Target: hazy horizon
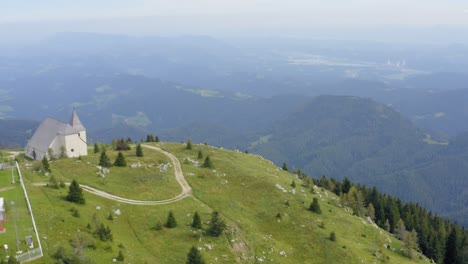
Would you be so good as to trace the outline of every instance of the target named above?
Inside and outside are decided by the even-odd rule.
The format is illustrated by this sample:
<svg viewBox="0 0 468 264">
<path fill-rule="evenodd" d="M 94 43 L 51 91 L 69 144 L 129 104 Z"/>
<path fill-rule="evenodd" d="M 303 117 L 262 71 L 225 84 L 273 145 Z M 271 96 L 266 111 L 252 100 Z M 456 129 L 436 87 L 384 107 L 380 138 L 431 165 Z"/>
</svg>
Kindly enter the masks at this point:
<svg viewBox="0 0 468 264">
<path fill-rule="evenodd" d="M 2 42 L 23 42 L 42 38 L 58 32 L 89 32 L 134 35 L 204 35 L 228 37 L 235 36 L 272 36 L 316 38 L 353 39 L 413 42 L 411 41 L 459 42 L 468 42 L 468 4 L 462 1 L 420 1 L 386 0 L 330 1 L 326 2 L 298 0 L 285 2 L 262 0 L 216 1 L 212 0 L 192 1 L 154 1 L 142 0 L 92 1 L 88 0 L 77 3 L 73 1 L 57 1 L 50 0 L 38 2 L 24 2 L 19 1 L 2 3 L 0 7 L 0 32 L 4 37 Z"/>
</svg>

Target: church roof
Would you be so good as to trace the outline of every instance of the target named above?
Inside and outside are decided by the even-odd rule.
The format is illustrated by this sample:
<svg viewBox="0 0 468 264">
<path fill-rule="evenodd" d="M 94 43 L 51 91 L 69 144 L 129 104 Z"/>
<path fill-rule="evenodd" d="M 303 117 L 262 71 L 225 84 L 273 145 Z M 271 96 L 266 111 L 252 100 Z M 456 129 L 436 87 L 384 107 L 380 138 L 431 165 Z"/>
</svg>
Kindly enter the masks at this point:
<svg viewBox="0 0 468 264">
<path fill-rule="evenodd" d="M 32 137 L 29 141 L 27 145 L 39 151 L 46 152 L 52 143 L 55 138 L 58 134 L 65 135 L 73 134 L 78 133 L 85 130 L 84 126 L 81 123 L 75 110 L 71 119 L 70 125 L 54 118 L 49 117 L 44 120 L 39 126 Z M 75 126 L 71 126 L 74 122 Z"/>
<path fill-rule="evenodd" d="M 69 124 L 74 128 L 81 131 L 84 131 L 85 129 L 80 120 L 75 110 L 74 110 L 71 117 Z"/>
</svg>

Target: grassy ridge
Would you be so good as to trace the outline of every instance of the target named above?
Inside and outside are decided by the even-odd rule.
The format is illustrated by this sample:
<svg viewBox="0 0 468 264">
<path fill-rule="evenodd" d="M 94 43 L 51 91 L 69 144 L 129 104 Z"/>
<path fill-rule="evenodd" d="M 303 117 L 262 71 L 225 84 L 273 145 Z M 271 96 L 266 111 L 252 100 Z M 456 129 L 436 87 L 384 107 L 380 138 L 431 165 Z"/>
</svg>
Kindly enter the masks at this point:
<svg viewBox="0 0 468 264">
<path fill-rule="evenodd" d="M 400 250 L 402 244 L 387 233 L 352 215 L 339 206 L 340 200 L 333 194 L 316 188 L 314 195 L 309 187 L 302 186 L 300 180 L 276 167 L 269 161 L 256 156 L 195 144 L 193 150 L 186 150 L 181 143 L 159 143 L 160 147 L 176 155 L 181 162 L 187 180 L 193 189 L 193 196 L 171 204 L 156 206 L 127 205 L 85 193 L 86 205 L 76 205 L 63 200 L 68 190 L 28 186 L 40 235 L 43 242 L 46 256 L 36 263 L 53 263 L 52 256 L 59 246 L 64 246 L 67 252 L 79 251 L 80 257 L 98 263 L 110 261 L 122 250 L 127 263 L 183 263 L 192 244 L 202 249 L 202 253 L 207 263 L 256 263 L 264 261 L 277 263 L 369 263 L 375 260 L 374 253 L 378 244 L 389 243 L 395 252 L 384 248 L 392 263 L 412 263 Z M 70 175 L 66 179 L 77 178 L 81 184 L 97 184 L 92 177 L 99 177 L 93 172 L 75 168 L 98 158 L 91 155 L 78 162 L 74 159 L 53 161 L 51 165 L 53 175 Z M 206 229 L 212 210 L 218 210 L 226 220 L 229 233 L 216 238 L 201 234 L 189 227 L 194 212 L 198 211 Z M 111 228 L 114 238 L 112 242 L 103 242 L 92 235 L 99 222 Z M 196 167 L 192 162 L 184 159 L 197 160 L 198 150 L 211 157 L 214 163 L 214 169 Z M 165 222 L 169 209 L 174 212 L 178 225 L 175 229 L 153 230 L 157 222 Z M 127 187 L 120 189 L 107 187 L 109 192 L 125 197 L 131 192 L 137 198 L 134 187 L 143 183 L 127 180 Z M 118 182 L 124 177 L 132 177 L 134 169 L 112 167 L 111 171 L 112 179 Z M 314 197 L 319 198 L 323 213 L 318 215 L 306 210 Z M 24 169 L 27 181 L 43 181 L 46 177 Z M 178 195 L 181 187 L 171 190 L 169 181 L 163 181 L 159 189 L 168 189 L 166 194 Z M 145 159 L 160 159 L 159 153 L 145 149 Z M 333 230 L 337 236 L 337 241 L 331 241 L 327 238 Z M 294 178 L 297 185 L 295 195 L 290 184 Z M 71 207 L 79 211 L 79 217 L 72 216 Z M 81 249 L 78 245 L 92 244 L 94 249 L 85 246 Z M 108 214 L 113 214 L 113 220 L 107 220 Z M 152 174 L 157 177 L 159 170 Z M 278 185 L 287 191 L 279 190 Z M 114 213 L 118 208 L 120 215 Z M 109 150 L 110 155 L 116 154 Z M 324 228 L 319 227 L 324 222 Z"/>
</svg>

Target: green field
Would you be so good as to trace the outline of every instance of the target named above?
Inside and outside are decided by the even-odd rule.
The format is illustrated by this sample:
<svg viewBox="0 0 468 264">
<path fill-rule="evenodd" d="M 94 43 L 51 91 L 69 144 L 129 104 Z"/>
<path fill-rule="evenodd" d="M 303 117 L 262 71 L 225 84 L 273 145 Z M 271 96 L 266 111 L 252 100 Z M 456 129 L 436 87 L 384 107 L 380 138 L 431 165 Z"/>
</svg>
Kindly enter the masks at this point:
<svg viewBox="0 0 468 264">
<path fill-rule="evenodd" d="M 192 245 L 199 247 L 207 263 L 373 263 L 377 260 L 374 254 L 385 242 L 394 250 L 383 249 L 385 255 L 389 257 L 390 263 L 412 263 L 401 250 L 402 244 L 390 234 L 353 215 L 340 206 L 339 196 L 317 188 L 313 194 L 310 187 L 302 186 L 301 181 L 291 174 L 280 170 L 269 161 L 257 156 L 225 150 L 203 145 L 194 145 L 192 150 L 186 150 L 185 145 L 178 143 L 160 143 L 155 144 L 177 156 L 181 163 L 186 178 L 193 190 L 193 196 L 174 203 L 155 206 L 125 204 L 93 195 L 85 192 L 86 205 L 78 205 L 65 201 L 67 188 L 57 189 L 28 185 L 32 182 L 45 182 L 49 177 L 26 168 L 27 161 L 22 163 L 22 167 L 44 250 L 45 257 L 33 263 L 54 263 L 53 255 L 60 246 L 64 247 L 67 255 L 73 252 L 83 261 L 98 263 L 110 262 L 121 250 L 125 257 L 124 263 L 185 263 L 187 253 Z M 181 189 L 174 180 L 173 169 L 163 173 L 151 168 L 137 169 L 113 167 L 105 185 L 96 173 L 95 165 L 99 156 L 91 154 L 80 161 L 76 159 L 58 160 L 51 162 L 52 174 L 66 181 L 77 179 L 80 183 L 89 185 L 123 197 L 142 200 L 171 198 L 179 194 Z M 206 231 L 212 210 L 219 211 L 228 225 L 228 233 L 215 237 L 193 230 L 190 226 L 194 212 L 198 210 Z M 133 150 L 126 153 L 129 163 L 155 164 L 167 162 L 168 158 L 156 151 L 144 149 L 145 157 L 139 158 L 132 156 Z M 113 241 L 102 242 L 93 233 L 102 222 L 112 230 Z M 156 223 L 165 221 L 170 210 L 174 212 L 178 226 L 172 229 L 154 230 Z M 191 161 L 197 161 L 198 150 L 211 157 L 215 167 L 212 169 L 197 167 Z M 314 196 L 319 199 L 323 213 L 319 215 L 307 210 Z M 149 176 L 154 175 L 169 179 L 140 182 L 131 177 L 145 173 Z M 337 241 L 329 241 L 329 235 L 333 230 L 336 234 Z M 294 178 L 297 185 L 295 195 L 290 184 Z M 113 220 L 108 220 L 109 214 L 113 215 Z M 113 158 L 116 153 L 108 151 Z M 72 208 L 80 214 L 73 213 Z M 424 258 L 418 262 L 428 261 Z"/>
<path fill-rule="evenodd" d="M 99 174 L 100 170 L 97 167 L 99 160 L 99 154 L 91 154 L 80 159 L 63 159 L 50 161 L 51 173 L 58 181 L 62 181 L 69 182 L 74 179 L 78 180 L 81 184 L 85 184 L 109 193 L 131 199 L 146 200 L 162 200 L 174 197 L 182 191 L 174 177 L 174 172 L 173 167 L 168 167 L 167 171 L 162 171 L 157 167 L 162 164 L 168 164 L 169 160 L 166 156 L 158 152 L 145 150 L 145 155 L 141 158 L 136 157 L 134 149 L 124 152 L 128 166 L 124 168 L 111 167 L 109 172 L 103 179 Z M 51 176 L 47 176 L 43 173 L 37 173 L 32 170 L 42 163 L 38 161 L 33 163 L 29 162 L 28 166 L 23 166 L 23 176 L 28 180 L 34 182 L 48 182 Z M 113 151 L 107 151 L 107 154 L 112 162 L 116 159 L 117 152 Z M 131 168 L 130 164 L 140 164 L 141 166 L 137 168 Z"/>
<path fill-rule="evenodd" d="M 26 202 L 23 190 L 18 180 L 18 175 L 15 168 L 13 172 L 16 183 L 12 183 L 12 173 L 11 169 L 6 169 L 0 172 L 0 197 L 4 197 L 7 221 L 3 222 L 3 226 L 6 230 L 6 232 L 0 234 L 0 240 L 2 245 L 7 244 L 9 249 L 8 252 L 11 257 L 13 255 L 18 251 L 28 252 L 29 248 L 26 244 L 25 239 L 26 236 L 32 236 L 34 245 L 37 249 L 38 245 L 34 230 L 33 229 L 32 220 L 27 208 Z M 7 252 L 2 248 L 0 251 L 0 258 L 5 259 Z"/>
</svg>

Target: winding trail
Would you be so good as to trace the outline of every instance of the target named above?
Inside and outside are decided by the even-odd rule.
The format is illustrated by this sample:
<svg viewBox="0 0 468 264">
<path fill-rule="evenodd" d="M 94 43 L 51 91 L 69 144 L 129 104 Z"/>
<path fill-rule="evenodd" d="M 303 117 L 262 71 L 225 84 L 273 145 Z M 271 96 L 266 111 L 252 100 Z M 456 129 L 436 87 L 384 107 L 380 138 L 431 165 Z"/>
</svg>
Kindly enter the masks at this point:
<svg viewBox="0 0 468 264">
<path fill-rule="evenodd" d="M 176 156 L 172 154 L 157 147 L 146 145 L 142 145 L 142 147 L 158 151 L 169 157 L 173 164 L 174 168 L 175 176 L 183 191 L 178 195 L 170 199 L 153 201 L 135 200 L 122 197 L 111 194 L 89 186 L 80 184 L 80 187 L 84 190 L 95 195 L 99 196 L 119 202 L 124 203 L 136 205 L 160 205 L 172 203 L 183 199 L 187 197 L 191 196 L 192 192 L 191 188 L 185 179 L 182 170 L 181 165 L 179 161 Z M 36 183 L 32 183 L 33 186 L 45 186 L 49 183 L 45 182 L 40 182 Z M 66 184 L 69 185 L 69 183 Z"/>
</svg>

